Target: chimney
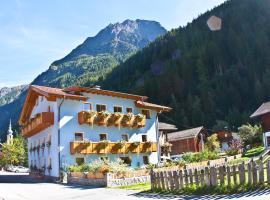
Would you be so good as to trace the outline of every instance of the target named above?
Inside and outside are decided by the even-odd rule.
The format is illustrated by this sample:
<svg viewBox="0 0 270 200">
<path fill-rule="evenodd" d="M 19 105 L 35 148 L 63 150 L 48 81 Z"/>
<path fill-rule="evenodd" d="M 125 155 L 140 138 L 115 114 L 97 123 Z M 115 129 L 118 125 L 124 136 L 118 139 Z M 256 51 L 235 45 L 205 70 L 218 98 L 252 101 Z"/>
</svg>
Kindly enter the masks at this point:
<svg viewBox="0 0 270 200">
<path fill-rule="evenodd" d="M 97 85 L 96 84 L 93 88 L 93 89 L 100 90 L 101 88 L 101 86 Z"/>
</svg>

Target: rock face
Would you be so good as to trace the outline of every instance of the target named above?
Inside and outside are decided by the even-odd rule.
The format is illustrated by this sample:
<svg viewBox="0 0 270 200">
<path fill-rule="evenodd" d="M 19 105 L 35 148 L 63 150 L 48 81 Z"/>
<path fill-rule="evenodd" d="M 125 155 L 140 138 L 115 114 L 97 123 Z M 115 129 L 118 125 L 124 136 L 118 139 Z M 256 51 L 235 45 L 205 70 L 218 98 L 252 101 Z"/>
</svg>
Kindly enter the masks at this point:
<svg viewBox="0 0 270 200">
<path fill-rule="evenodd" d="M 116 56 L 120 53 L 121 54 L 125 54 L 131 51 L 132 52 L 142 48 L 159 36 L 166 33 L 166 29 L 161 26 L 158 22 L 153 21 L 141 20 L 138 19 L 134 21 L 132 20 L 126 20 L 122 23 L 111 24 L 99 32 L 96 36 L 92 37 L 88 37 L 82 44 L 75 48 L 72 52 L 62 59 L 53 63 L 54 66 L 65 61 L 69 61 L 75 58 L 83 56 L 95 56 L 99 54 L 111 54 Z"/>
<path fill-rule="evenodd" d="M 19 85 L 21 86 L 10 87 L 6 87 L 0 88 L 0 106 L 7 104 L 15 100 L 19 95 L 20 94 L 28 88 L 28 85 Z"/>
</svg>

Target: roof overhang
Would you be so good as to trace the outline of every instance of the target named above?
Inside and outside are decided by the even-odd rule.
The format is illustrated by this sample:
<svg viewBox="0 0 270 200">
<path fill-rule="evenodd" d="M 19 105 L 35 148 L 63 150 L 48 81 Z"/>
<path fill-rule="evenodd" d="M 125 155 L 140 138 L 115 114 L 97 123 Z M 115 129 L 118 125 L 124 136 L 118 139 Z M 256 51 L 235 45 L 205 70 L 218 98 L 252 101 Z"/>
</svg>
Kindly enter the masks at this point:
<svg viewBox="0 0 270 200">
<path fill-rule="evenodd" d="M 149 97 L 125 93 L 113 91 L 99 89 L 95 88 L 79 87 L 71 87 L 63 89 L 64 92 L 84 92 L 94 94 L 105 95 L 115 97 L 124 98 L 139 101 L 143 101 L 147 99 Z"/>
<path fill-rule="evenodd" d="M 60 89 L 56 88 L 52 88 L 41 86 L 31 85 L 28 90 L 28 93 L 25 101 L 23 107 L 20 117 L 19 122 L 20 125 L 24 125 L 27 122 L 36 103 L 36 101 L 39 96 L 43 96 L 49 101 L 56 101 L 57 99 L 58 98 L 76 100 L 86 101 L 88 99 L 87 98 L 81 95 L 79 95 L 69 94 L 64 92 Z"/>
<path fill-rule="evenodd" d="M 141 101 L 137 101 L 136 100 L 135 105 L 140 108 L 152 109 L 157 111 L 158 112 L 169 112 L 173 109 L 172 108 L 164 106 L 151 103 Z"/>
</svg>

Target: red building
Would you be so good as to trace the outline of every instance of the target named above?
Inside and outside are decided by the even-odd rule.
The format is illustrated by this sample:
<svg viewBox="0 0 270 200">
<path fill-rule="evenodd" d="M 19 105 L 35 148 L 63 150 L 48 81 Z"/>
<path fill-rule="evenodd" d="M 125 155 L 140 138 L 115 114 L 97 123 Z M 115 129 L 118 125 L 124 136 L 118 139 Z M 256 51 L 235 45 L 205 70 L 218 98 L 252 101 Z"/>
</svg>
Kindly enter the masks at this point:
<svg viewBox="0 0 270 200">
<path fill-rule="evenodd" d="M 260 120 L 263 130 L 263 140 L 265 148 L 270 146 L 270 102 L 265 102 L 267 103 L 263 103 L 250 117 L 252 118 L 256 118 Z"/>
<path fill-rule="evenodd" d="M 202 137 L 204 142 L 207 134 L 206 128 L 205 130 L 203 127 L 198 127 L 196 128 L 191 129 L 175 132 L 169 133 L 168 136 L 168 140 L 172 145 L 172 150 L 171 154 L 174 155 L 183 154 L 181 153 L 190 152 L 199 152 L 202 150 L 201 139 Z"/>
</svg>

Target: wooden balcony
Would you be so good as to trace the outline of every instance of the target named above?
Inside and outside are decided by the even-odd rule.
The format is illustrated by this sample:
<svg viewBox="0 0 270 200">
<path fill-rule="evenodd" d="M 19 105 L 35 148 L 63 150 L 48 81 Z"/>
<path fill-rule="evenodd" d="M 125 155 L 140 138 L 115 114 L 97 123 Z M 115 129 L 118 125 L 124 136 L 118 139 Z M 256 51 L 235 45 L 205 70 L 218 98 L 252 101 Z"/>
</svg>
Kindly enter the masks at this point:
<svg viewBox="0 0 270 200">
<path fill-rule="evenodd" d="M 120 127 L 120 126 L 124 127 L 135 128 L 140 128 L 145 127 L 146 123 L 146 119 L 144 115 L 138 114 L 140 115 L 135 115 L 131 113 L 126 114 L 118 113 L 110 113 L 106 112 L 106 113 L 91 111 L 82 111 L 78 113 L 78 121 L 80 125 L 84 124 L 88 124 L 92 126 L 95 124 L 95 125 L 102 126 L 115 126 Z"/>
<path fill-rule="evenodd" d="M 132 143 L 128 143 L 120 144 L 116 142 L 112 142 L 106 143 L 99 142 L 73 141 L 75 142 L 70 142 L 70 153 L 73 154 L 118 154 L 139 153 L 146 153 L 157 152 L 157 143 L 137 143 L 139 144 Z"/>
<path fill-rule="evenodd" d="M 21 132 L 24 137 L 30 137 L 49 127 L 54 124 L 54 113 L 52 112 L 44 112 L 36 115 L 36 117 L 32 119 L 22 128 Z"/>
</svg>

